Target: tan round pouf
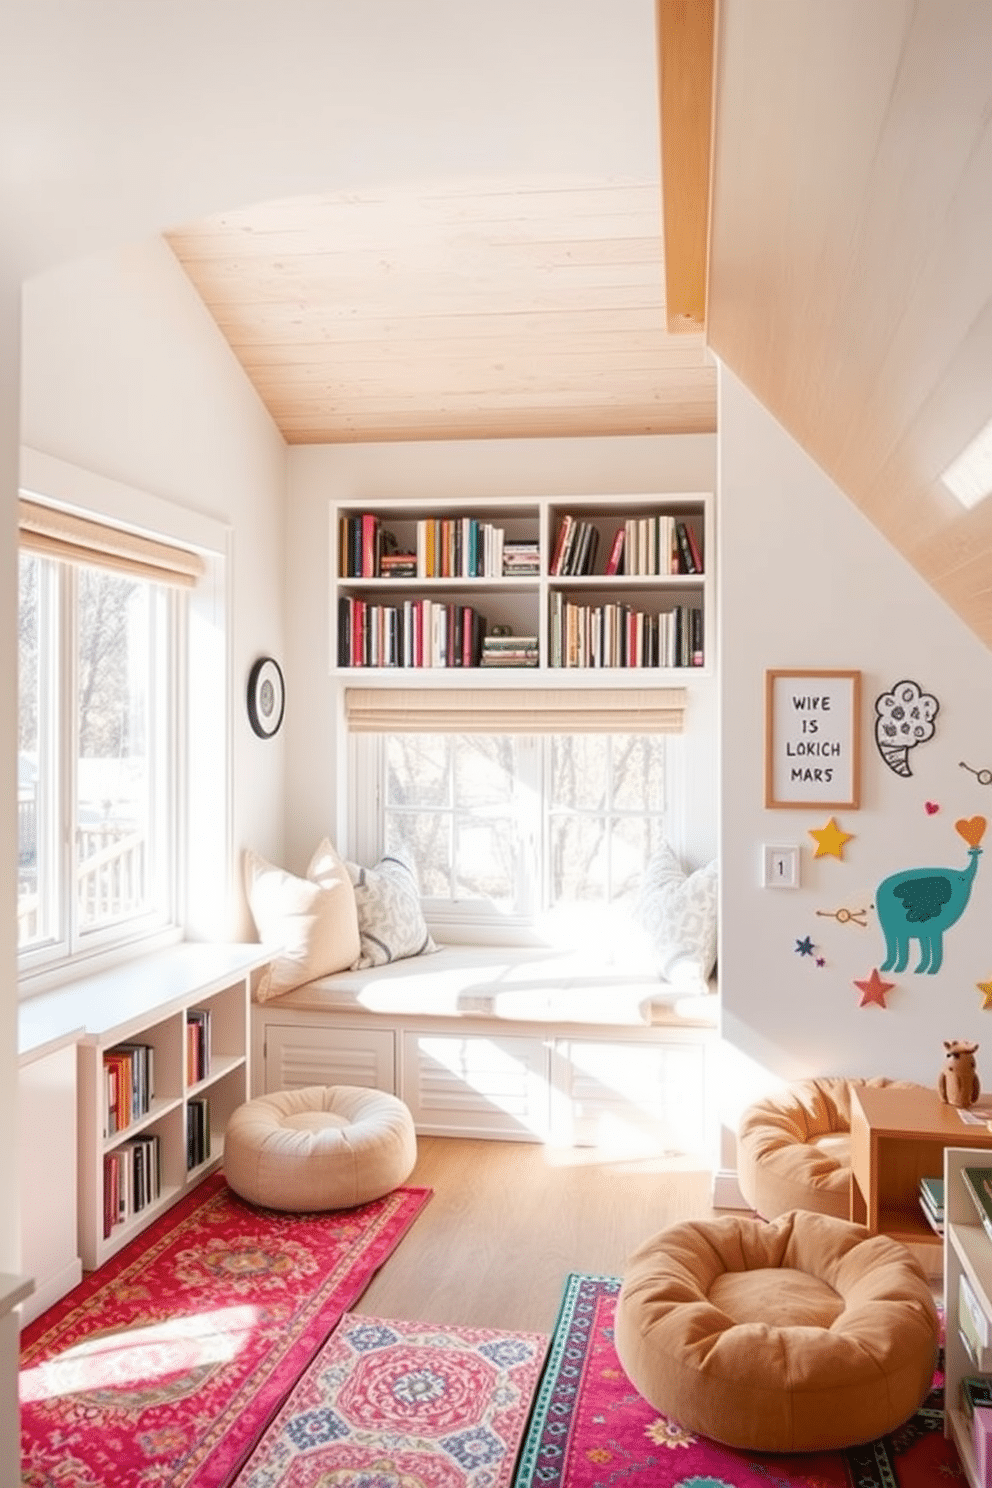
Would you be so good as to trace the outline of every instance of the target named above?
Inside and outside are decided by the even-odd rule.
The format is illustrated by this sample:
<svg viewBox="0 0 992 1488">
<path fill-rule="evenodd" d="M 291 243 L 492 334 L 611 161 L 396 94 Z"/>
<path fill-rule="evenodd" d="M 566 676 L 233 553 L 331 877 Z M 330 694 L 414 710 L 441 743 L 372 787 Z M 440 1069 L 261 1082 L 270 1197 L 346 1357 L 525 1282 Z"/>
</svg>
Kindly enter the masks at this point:
<svg viewBox="0 0 992 1488">
<path fill-rule="evenodd" d="M 892 1081 L 886 1078 L 857 1079 L 827 1077 L 800 1081 L 751 1105 L 742 1115 L 737 1132 L 737 1173 L 739 1186 L 748 1204 L 762 1217 L 769 1220 L 797 1207 L 846 1219 L 850 1212 L 850 1086 L 916 1088 L 911 1082 Z"/>
<path fill-rule="evenodd" d="M 790 1453 L 836 1449 L 875 1439 L 911 1418 L 930 1388 L 938 1351 L 939 1319 L 924 1270 L 903 1244 L 831 1216 L 796 1210 L 770 1223 L 741 1215 L 675 1225 L 648 1240 L 629 1260 L 616 1306 L 615 1337 L 617 1353 L 629 1379 L 648 1403 L 685 1429 L 740 1450 Z"/>
<path fill-rule="evenodd" d="M 394 1095 L 375 1090 L 348 1086 L 315 1086 L 256 1097 L 235 1110 L 226 1128 L 223 1169 L 229 1186 L 241 1197 L 263 1207 L 296 1212 L 349 1208 L 379 1197 L 403 1182 L 413 1169 L 417 1153 L 413 1119 L 407 1106 Z"/>
</svg>

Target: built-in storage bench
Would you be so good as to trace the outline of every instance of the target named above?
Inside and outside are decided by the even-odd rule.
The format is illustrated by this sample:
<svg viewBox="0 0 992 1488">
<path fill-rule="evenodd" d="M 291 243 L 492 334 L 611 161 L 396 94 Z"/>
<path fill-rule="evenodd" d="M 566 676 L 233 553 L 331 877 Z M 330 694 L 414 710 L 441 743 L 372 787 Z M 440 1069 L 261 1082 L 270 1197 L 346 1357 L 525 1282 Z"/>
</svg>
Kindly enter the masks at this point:
<svg viewBox="0 0 992 1488">
<path fill-rule="evenodd" d="M 549 950 L 442 946 L 437 953 L 359 972 L 342 972 L 307 984 L 270 1002 L 252 1004 L 254 1093 L 319 1084 L 352 1084 L 390 1091 L 406 1102 L 421 1134 L 589 1145 L 613 1141 L 679 1152 L 701 1151 L 708 1142 L 706 1088 L 708 1052 L 716 1033 L 718 1000 L 713 989 L 689 996 L 649 975 L 591 968 L 586 960 Z"/>
</svg>

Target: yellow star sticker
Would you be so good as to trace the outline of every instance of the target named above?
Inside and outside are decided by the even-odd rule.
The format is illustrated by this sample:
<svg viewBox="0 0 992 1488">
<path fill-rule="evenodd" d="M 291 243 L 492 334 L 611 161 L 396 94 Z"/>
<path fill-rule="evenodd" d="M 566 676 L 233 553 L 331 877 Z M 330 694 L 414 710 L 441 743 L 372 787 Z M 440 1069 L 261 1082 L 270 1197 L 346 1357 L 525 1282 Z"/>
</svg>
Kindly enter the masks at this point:
<svg viewBox="0 0 992 1488">
<path fill-rule="evenodd" d="M 992 980 L 975 983 L 979 990 L 983 993 L 984 999 L 982 1006 L 984 1010 L 992 1009 Z"/>
<path fill-rule="evenodd" d="M 818 845 L 814 854 L 815 858 L 828 855 L 832 855 L 842 860 L 843 848 L 847 841 L 852 840 L 853 835 L 842 831 L 832 816 L 826 827 L 819 829 L 810 829 L 808 834 L 816 840 Z"/>
</svg>

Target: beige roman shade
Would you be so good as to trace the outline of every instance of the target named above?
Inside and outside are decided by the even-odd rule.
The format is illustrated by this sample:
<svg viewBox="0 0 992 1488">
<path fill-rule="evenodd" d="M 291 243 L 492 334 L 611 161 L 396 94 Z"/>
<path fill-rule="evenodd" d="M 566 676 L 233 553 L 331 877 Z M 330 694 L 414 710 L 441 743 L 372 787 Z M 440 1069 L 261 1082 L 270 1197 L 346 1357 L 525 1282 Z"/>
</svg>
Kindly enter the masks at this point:
<svg viewBox="0 0 992 1488">
<path fill-rule="evenodd" d="M 203 561 L 197 553 L 185 548 L 145 537 L 130 531 L 22 498 L 19 504 L 19 542 L 21 549 L 70 562 L 90 564 L 122 572 L 131 576 L 177 586 L 191 587 L 204 571 Z"/>
<path fill-rule="evenodd" d="M 431 733 L 673 733 L 682 731 L 686 694 L 683 688 L 492 688 L 452 688 L 356 687 L 345 688 L 345 706 L 348 731 L 358 733 L 426 732 Z"/>
</svg>

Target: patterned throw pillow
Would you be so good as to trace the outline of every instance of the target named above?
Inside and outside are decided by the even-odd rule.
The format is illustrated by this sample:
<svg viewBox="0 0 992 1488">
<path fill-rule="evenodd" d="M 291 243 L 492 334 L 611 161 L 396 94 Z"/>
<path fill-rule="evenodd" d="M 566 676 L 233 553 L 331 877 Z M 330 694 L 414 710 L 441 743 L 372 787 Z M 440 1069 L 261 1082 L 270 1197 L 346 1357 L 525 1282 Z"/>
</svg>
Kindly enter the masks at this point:
<svg viewBox="0 0 992 1488">
<path fill-rule="evenodd" d="M 360 969 L 384 965 L 396 960 L 436 951 L 437 947 L 428 930 L 421 908 L 418 883 L 410 865 L 397 855 L 383 857 L 373 868 L 366 868 L 350 862 L 346 864 L 354 889 L 362 951 L 353 968 Z"/>
<path fill-rule="evenodd" d="M 273 947 L 275 953 L 254 993 L 256 1001 L 263 1002 L 287 992 L 304 983 L 351 967 L 361 949 L 354 891 L 350 876 L 339 859 L 325 861 L 325 872 L 320 882 L 300 878 L 274 865 L 250 849 L 244 855 L 245 888 L 260 941 Z"/>
<path fill-rule="evenodd" d="M 637 918 L 650 939 L 659 975 L 672 983 L 706 983 L 714 968 L 717 948 L 717 864 L 715 860 L 687 876 L 672 848 L 664 843 L 650 860 L 644 872 L 638 904 Z"/>
</svg>

